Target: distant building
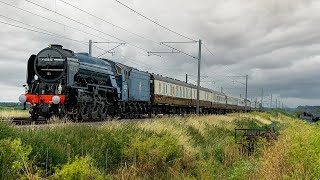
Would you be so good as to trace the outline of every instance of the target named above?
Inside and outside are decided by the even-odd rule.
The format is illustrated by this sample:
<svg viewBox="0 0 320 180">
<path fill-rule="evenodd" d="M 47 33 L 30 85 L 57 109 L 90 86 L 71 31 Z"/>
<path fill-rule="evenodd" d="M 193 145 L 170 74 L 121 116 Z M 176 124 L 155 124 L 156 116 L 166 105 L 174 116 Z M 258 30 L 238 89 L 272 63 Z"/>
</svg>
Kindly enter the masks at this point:
<svg viewBox="0 0 320 180">
<path fill-rule="evenodd" d="M 300 115 L 300 118 L 305 120 L 309 122 L 316 122 L 320 120 L 320 115 L 316 113 L 312 112 L 308 112 L 304 111 L 302 115 Z"/>
</svg>

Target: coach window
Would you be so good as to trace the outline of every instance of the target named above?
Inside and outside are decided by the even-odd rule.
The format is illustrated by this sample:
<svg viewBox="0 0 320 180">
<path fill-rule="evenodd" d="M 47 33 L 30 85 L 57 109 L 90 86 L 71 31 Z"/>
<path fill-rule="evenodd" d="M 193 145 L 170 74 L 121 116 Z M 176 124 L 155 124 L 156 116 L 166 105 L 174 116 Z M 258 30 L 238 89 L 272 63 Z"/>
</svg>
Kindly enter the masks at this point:
<svg viewBox="0 0 320 180">
<path fill-rule="evenodd" d="M 189 89 L 187 87 L 186 93 L 187 91 L 187 98 L 190 98 L 189 95 L 190 97 L 189 93 Z"/>
<path fill-rule="evenodd" d="M 182 97 L 187 97 L 185 96 L 186 94 L 186 90 L 183 86 L 182 91 Z"/>
<path fill-rule="evenodd" d="M 173 86 L 173 96 L 175 96 L 175 86 Z"/>
<path fill-rule="evenodd" d="M 183 97 L 185 97 L 185 87 L 183 87 Z"/>
<path fill-rule="evenodd" d="M 167 94 L 168 93 L 167 88 L 168 90 L 168 85 L 166 83 L 165 88 L 165 94 Z"/>
<path fill-rule="evenodd" d="M 179 89 L 177 85 L 176 87 L 176 97 L 180 96 L 179 95 Z"/>
<path fill-rule="evenodd" d="M 165 94 L 165 83 L 163 83 L 162 93 Z"/>
</svg>

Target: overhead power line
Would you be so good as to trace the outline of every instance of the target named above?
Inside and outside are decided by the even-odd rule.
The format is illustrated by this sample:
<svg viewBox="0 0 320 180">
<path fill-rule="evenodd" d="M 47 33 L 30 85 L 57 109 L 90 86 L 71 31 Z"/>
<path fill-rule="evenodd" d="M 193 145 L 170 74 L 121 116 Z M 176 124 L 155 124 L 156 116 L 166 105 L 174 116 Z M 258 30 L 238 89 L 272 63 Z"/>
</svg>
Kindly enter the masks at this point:
<svg viewBox="0 0 320 180">
<path fill-rule="evenodd" d="M 20 26 L 5 22 L 1 21 L 0 22 L 0 23 L 8 25 L 14 27 L 30 31 L 42 34 L 56 37 L 69 40 L 77 42 L 84 44 L 88 44 L 87 42 L 74 39 L 62 36 L 55 34 L 48 33 L 40 31 L 34 30 L 35 29 L 31 29 L 24 27 Z"/>
<path fill-rule="evenodd" d="M 30 31 L 40 33 L 42 34 L 56 37 L 73 41 L 78 42 L 84 44 L 88 44 L 88 42 L 84 41 L 82 41 L 66 37 L 61 35 L 44 29 L 28 24 L 14 19 L 0 14 L 0 17 L 2 17 L 10 20 L 16 22 L 20 23 L 26 26 L 27 26 L 40 30 L 40 31 L 35 30 L 31 29 L 16 25 L 4 22 L 0 22 L 2 23 L 11 26 L 19 28 Z M 96 48 L 101 50 L 104 51 L 108 51 L 104 49 L 99 47 L 100 46 L 95 46 Z"/>
<path fill-rule="evenodd" d="M 89 43 L 85 41 L 82 41 L 66 37 L 53 33 L 49 31 L 44 32 L 28 28 L 13 24 L 1 21 L 0 22 L 2 24 L 3 24 L 14 27 L 22 29 L 33 32 L 46 35 L 55 37 L 63 39 L 65 39 L 77 42 L 81 44 L 87 45 Z M 155 70 L 153 68 L 145 66 L 141 64 L 138 64 L 135 59 L 135 61 L 131 60 L 129 60 L 133 58 L 128 58 L 122 55 L 121 56 L 125 58 L 126 58 L 126 60 L 131 62 L 132 63 L 137 65 L 140 66 L 144 67 L 148 69 L 152 69 Z M 104 49 L 97 46 L 95 47 L 103 51 L 108 51 Z M 24 25 L 32 27 L 32 25 L 30 25 L 23 23 Z M 9 18 L 14 21 L 18 22 L 20 21 L 13 20 L 15 19 Z M 37 28 L 41 30 L 43 29 Z M 2 16 L 1 14 L 0 16 Z"/>
<path fill-rule="evenodd" d="M 83 23 L 67 16 L 57 12 L 45 7 L 38 4 L 29 0 L 25 0 L 25 1 L 41 8 L 56 14 L 65 18 L 72 21 L 82 25 L 83 26 L 84 26 L 91 29 L 101 33 L 118 40 L 121 41 L 122 41 L 127 44 L 139 49 L 147 52 L 149 50 L 147 50 L 143 48 L 133 44 L 125 41 L 117 37 L 110 34 L 104 32 L 100 30 Z"/>
<path fill-rule="evenodd" d="M 4 22 L 1 24 L 4 24 L 15 27 L 30 31 L 35 32 L 46 35 L 74 41 L 78 42 L 82 44 L 86 45 L 89 43 L 85 41 L 81 41 L 74 39 L 68 38 L 62 35 L 57 34 L 44 29 L 38 27 L 33 25 L 27 24 L 21 21 L 16 20 L 12 18 L 2 15 L 0 15 L 1 16 L 12 21 L 14 21 L 33 28 L 40 30 L 40 31 L 35 30 L 12 24 Z M 89 35 L 90 35 L 103 39 L 107 41 L 111 41 L 110 40 L 100 36 L 83 31 L 77 28 L 72 27 L 51 19 L 32 12 L 21 8 L 2 1 L 0 0 L 0 3 L 4 4 L 11 7 L 25 12 L 44 19 L 55 23 L 72 29 L 83 33 Z M 92 45 L 95 47 L 100 50 L 104 52 L 108 52 L 111 50 L 107 50 L 95 45 Z M 145 66 L 141 64 L 139 64 L 131 60 L 128 61 L 131 61 L 133 64 L 150 69 L 150 67 Z M 137 52 L 144 56 L 148 56 L 138 51 Z M 165 70 L 167 69 L 157 67 L 157 69 L 160 69 Z M 124 56 L 122 57 L 125 57 L 127 59 L 129 58 Z M 156 69 L 151 68 L 154 70 Z M 46 32 L 41 32 L 44 31 Z"/>
<path fill-rule="evenodd" d="M 155 21 L 140 13 L 127 5 L 118 0 L 114 0 L 118 3 L 130 10 L 144 18 L 153 23 L 175 34 L 190 40 L 193 41 L 197 41 L 193 39 L 179 33 L 166 27 Z"/>
<path fill-rule="evenodd" d="M 204 43 L 203 44 L 204 47 L 213 57 L 214 55 Z"/>
<path fill-rule="evenodd" d="M 109 41 L 111 40 L 105 38 L 105 37 L 100 36 L 84 31 L 78 28 L 73 27 L 59 22 L 46 17 L 40 15 L 24 9 L 7 3 L 0 0 L 0 3 L 2 3 L 6 5 L 22 11 L 26 12 L 35 16 L 37 16 L 44 19 L 54 23 L 58 24 L 62 26 L 67 27 L 76 31 L 89 35 L 99 38 Z"/>
<path fill-rule="evenodd" d="M 236 73 L 227 65 L 224 65 L 229 71 L 240 76 L 242 76 L 242 74 Z M 214 53 L 212 53 L 212 51 L 204 44 L 203 44 L 205 49 L 214 57 Z"/>
<path fill-rule="evenodd" d="M 127 32 L 140 38 L 150 41 L 154 43 L 158 43 L 150 39 L 136 33 L 130 31 L 113 23 L 110 22 L 91 13 L 76 6 L 63 0 L 58 0 L 61 1 L 63 3 L 68 5 L 78 10 L 95 18 L 100 20 L 113 26 L 117 28 Z"/>
<path fill-rule="evenodd" d="M 185 53 L 185 52 L 173 47 L 166 44 L 162 43 L 162 45 L 166 46 L 176 51 L 181 53 L 190 57 L 198 60 L 198 58 L 194 56 L 187 53 Z"/>
</svg>

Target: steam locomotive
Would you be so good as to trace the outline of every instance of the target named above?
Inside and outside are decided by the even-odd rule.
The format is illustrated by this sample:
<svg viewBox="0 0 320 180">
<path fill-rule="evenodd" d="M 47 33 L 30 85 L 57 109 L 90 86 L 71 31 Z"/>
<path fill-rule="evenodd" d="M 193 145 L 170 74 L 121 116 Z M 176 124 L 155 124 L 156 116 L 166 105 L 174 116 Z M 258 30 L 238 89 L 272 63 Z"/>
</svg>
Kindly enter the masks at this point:
<svg viewBox="0 0 320 180">
<path fill-rule="evenodd" d="M 30 103 L 30 112 L 32 120 L 36 120 L 40 117 L 49 118 L 54 115 L 60 117 L 68 116 L 73 119 L 80 120 L 98 120 L 106 118 L 109 115 L 116 116 L 120 116 L 124 118 L 138 118 L 146 114 L 172 114 L 195 113 L 196 99 L 196 86 L 174 79 L 142 71 L 129 66 L 106 59 L 92 57 L 85 53 L 75 53 L 71 50 L 65 49 L 60 45 L 48 45 L 50 46 L 42 50 L 36 55 L 31 55 L 27 63 L 27 78 L 25 88 L 25 94 L 20 95 L 19 100 L 22 103 Z M 256 102 L 245 101 L 245 99 L 228 96 L 223 93 L 204 88 L 200 88 L 200 102 L 201 112 L 206 113 L 226 113 L 224 112 L 259 110 L 260 104 Z"/>
</svg>

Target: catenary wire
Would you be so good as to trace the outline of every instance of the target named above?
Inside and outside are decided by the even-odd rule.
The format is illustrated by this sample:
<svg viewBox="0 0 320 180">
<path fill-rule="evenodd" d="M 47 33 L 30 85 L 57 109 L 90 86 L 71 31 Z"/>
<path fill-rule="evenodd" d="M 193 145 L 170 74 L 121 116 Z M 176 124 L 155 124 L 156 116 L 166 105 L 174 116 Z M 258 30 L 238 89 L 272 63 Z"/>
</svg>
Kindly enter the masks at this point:
<svg viewBox="0 0 320 180">
<path fill-rule="evenodd" d="M 84 44 L 88 44 L 88 42 L 78 40 L 62 36 L 54 34 L 47 33 L 45 32 L 39 31 L 32 29 L 31 29 L 24 27 L 20 26 L 5 22 L 1 21 L 0 22 L 0 23 L 14 27 L 30 31 L 42 34 L 56 37 L 69 40 Z"/>
<path fill-rule="evenodd" d="M 52 22 L 58 24 L 62 26 L 67 27 L 76 31 L 89 35 L 94 36 L 98 38 L 104 39 L 105 40 L 110 41 L 110 40 L 105 38 L 101 36 L 96 35 L 82 30 L 78 28 L 75 28 L 73 27 L 59 22 L 46 17 L 40 15 L 24 9 L 7 3 L 0 0 L 0 3 L 2 3 L 6 5 L 14 8 L 28 13 L 34 15 Z"/>
<path fill-rule="evenodd" d="M 175 34 L 190 40 L 193 41 L 197 41 L 191 38 L 181 34 L 175 31 L 170 29 L 151 19 L 135 10 L 127 5 L 118 0 L 114 0 L 118 3 L 130 10 L 144 18 L 153 23 Z"/>
<path fill-rule="evenodd" d="M 108 21 L 95 15 L 94 14 L 80 8 L 70 3 L 63 0 L 58 0 L 61 1 L 63 3 L 68 5 L 78 10 L 95 18 L 100 20 L 113 26 L 117 28 L 127 32 L 140 38 L 150 41 L 154 43 L 158 43 L 150 39 L 136 33 L 130 31 L 122 27 Z"/>
<path fill-rule="evenodd" d="M 110 34 L 104 32 L 100 30 L 83 23 L 67 16 L 57 12 L 45 7 L 38 4 L 29 0 L 24 0 L 27 2 L 39 7 L 48 11 L 54 13 L 71 21 L 75 22 L 79 24 L 81 24 L 81 25 L 96 31 L 101 33 L 118 40 L 123 42 L 136 48 L 147 52 L 149 50 L 147 50 L 143 48 L 133 44 L 125 41 L 117 37 Z"/>
</svg>

